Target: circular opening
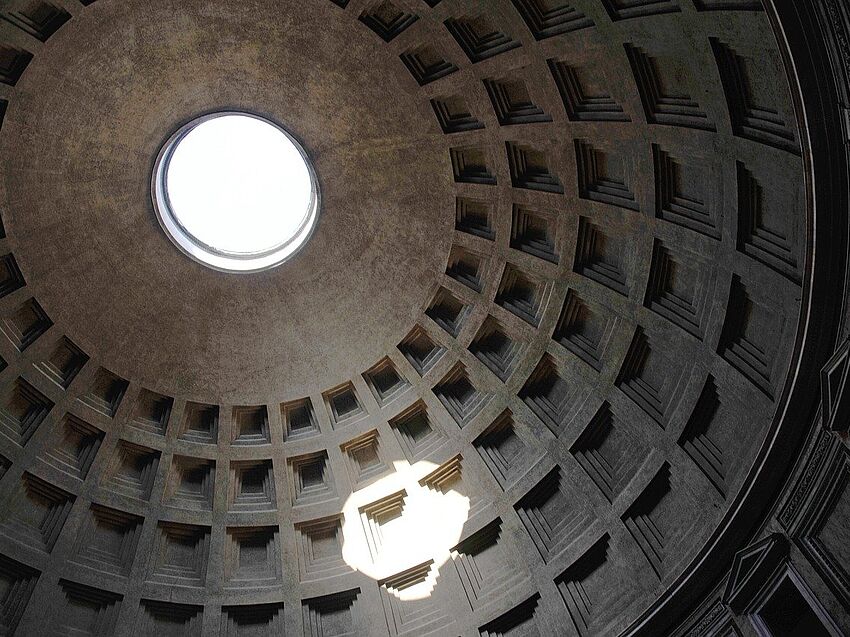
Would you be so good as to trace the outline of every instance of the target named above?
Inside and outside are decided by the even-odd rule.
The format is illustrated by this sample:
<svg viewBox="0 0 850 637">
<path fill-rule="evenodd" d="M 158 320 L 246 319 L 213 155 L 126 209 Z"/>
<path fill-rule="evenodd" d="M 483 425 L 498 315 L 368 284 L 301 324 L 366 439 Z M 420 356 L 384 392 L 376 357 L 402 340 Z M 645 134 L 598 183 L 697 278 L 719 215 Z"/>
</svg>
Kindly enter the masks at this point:
<svg viewBox="0 0 850 637">
<path fill-rule="evenodd" d="M 292 257 L 310 238 L 318 217 L 319 195 L 316 177 L 303 148 L 281 127 L 265 119 L 247 113 L 223 112 L 198 118 L 180 129 L 164 145 L 157 160 L 152 185 L 155 208 L 161 225 L 173 242 L 190 257 L 214 269 L 233 272 L 254 272 L 274 267 Z"/>
</svg>

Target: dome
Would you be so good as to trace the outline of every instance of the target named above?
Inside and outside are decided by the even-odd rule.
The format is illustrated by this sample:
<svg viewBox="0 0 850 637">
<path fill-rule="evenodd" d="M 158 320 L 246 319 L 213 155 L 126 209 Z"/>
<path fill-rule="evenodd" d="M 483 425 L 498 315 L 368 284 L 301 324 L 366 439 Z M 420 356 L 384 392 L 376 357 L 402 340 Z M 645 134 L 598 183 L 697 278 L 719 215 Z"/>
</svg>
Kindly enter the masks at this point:
<svg viewBox="0 0 850 637">
<path fill-rule="evenodd" d="M 0 12 L 0 182 L 0 634 L 349 635 L 837 635 L 850 630 L 847 415 L 846 277 L 850 68 L 850 12 L 837 0 L 788 4 L 769 0 L 144 0 L 10 0 Z M 235 122 L 230 134 L 203 146 L 202 135 Z"/>
</svg>

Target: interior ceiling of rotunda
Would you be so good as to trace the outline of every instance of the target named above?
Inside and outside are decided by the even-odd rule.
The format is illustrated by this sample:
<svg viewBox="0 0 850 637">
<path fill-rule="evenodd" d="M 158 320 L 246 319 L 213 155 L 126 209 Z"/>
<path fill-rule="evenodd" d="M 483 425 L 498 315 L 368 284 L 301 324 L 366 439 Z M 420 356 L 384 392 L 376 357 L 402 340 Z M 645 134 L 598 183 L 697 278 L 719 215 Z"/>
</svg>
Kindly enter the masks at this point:
<svg viewBox="0 0 850 637">
<path fill-rule="evenodd" d="M 0 6 L 0 279 L 0 590 L 14 591 L 0 603 L 0 634 L 68 634 L 268 634 L 613 635 L 626 631 L 681 578 L 726 519 L 771 432 L 799 360 L 811 249 L 805 154 L 786 66 L 767 12 L 752 0 L 9 0 Z M 315 228 L 298 253 L 276 267 L 249 273 L 222 272 L 191 258 L 164 233 L 155 193 L 157 157 L 176 131 L 200 117 L 227 112 L 251 114 L 285 131 L 303 150 L 321 194 Z"/>
</svg>

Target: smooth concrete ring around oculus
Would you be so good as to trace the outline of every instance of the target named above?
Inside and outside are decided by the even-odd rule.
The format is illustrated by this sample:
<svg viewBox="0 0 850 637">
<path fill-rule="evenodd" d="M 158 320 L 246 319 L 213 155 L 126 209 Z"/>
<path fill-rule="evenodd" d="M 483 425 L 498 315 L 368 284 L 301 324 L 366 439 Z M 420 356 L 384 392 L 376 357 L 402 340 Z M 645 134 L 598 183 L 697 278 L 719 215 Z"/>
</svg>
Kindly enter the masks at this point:
<svg viewBox="0 0 850 637">
<path fill-rule="evenodd" d="M 54 322 L 62 324 L 78 346 L 101 357 L 104 367 L 157 391 L 202 402 L 249 404 L 290 399 L 340 384 L 376 364 L 376 353 L 389 351 L 409 333 L 443 273 L 455 222 L 455 196 L 445 137 L 420 99 L 416 84 L 399 62 L 368 29 L 355 29 L 334 3 L 286 3 L 286 20 L 258 21 L 257 16 L 279 14 L 280 4 L 264 0 L 216 6 L 215 18 L 200 18 L 211 5 L 201 0 L 157 2 L 95 3 L 53 35 L 15 87 L 16 98 L 4 117 L 0 151 L 6 159 L 0 195 L 5 225 L 30 290 Z M 227 111 L 255 113 L 290 130 L 308 151 L 321 188 L 321 211 L 313 237 L 284 266 L 246 276 L 224 275 L 185 256 L 162 231 L 151 201 L 151 176 L 157 155 L 175 130 L 203 114 Z M 60 101 L 43 98 L 62 94 Z"/>
</svg>

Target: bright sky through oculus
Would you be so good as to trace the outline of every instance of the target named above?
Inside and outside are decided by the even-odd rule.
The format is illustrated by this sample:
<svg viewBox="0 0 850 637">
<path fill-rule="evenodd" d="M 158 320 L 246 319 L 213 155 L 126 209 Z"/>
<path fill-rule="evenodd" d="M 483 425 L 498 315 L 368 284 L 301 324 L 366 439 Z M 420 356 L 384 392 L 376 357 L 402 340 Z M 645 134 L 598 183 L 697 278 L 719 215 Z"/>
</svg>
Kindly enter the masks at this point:
<svg viewBox="0 0 850 637">
<path fill-rule="evenodd" d="M 289 258 L 309 239 L 318 216 L 318 198 L 316 181 L 305 154 L 293 139 L 279 127 L 264 119 L 241 113 L 223 113 L 197 120 L 180 130 L 167 142 L 160 156 L 154 178 L 154 198 L 161 224 L 174 242 L 191 257 L 219 270 L 243 272 L 267 269 Z"/>
<path fill-rule="evenodd" d="M 175 147 L 166 174 L 167 190 L 173 214 L 187 232 L 212 248 L 225 252 L 250 254 L 269 250 L 295 235 L 308 213 L 312 187 L 309 171 L 300 152 L 284 133 L 272 125 L 256 118 L 239 115 L 227 115 L 203 122 L 189 132 Z"/>
</svg>

